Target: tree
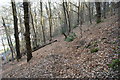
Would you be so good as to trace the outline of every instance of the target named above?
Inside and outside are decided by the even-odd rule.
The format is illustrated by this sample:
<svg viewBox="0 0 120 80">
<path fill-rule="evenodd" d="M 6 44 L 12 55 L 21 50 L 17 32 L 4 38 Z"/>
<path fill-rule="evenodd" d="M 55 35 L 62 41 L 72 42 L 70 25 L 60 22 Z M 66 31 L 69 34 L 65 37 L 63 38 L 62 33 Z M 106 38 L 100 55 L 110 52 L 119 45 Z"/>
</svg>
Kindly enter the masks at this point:
<svg viewBox="0 0 120 80">
<path fill-rule="evenodd" d="M 115 4 L 116 6 L 115 2 L 111 2 L 110 5 L 111 3 L 111 16 L 114 15 L 115 15 Z"/>
<path fill-rule="evenodd" d="M 23 2 L 24 16 L 24 20 L 25 28 L 25 32 L 24 36 L 25 34 L 26 45 L 26 49 L 27 51 L 26 50 L 27 54 L 27 62 L 29 62 L 29 61 L 32 57 L 32 52 L 30 38 L 30 32 L 29 19 L 29 4 L 28 0 L 24 1 L 26 2 Z"/>
<path fill-rule="evenodd" d="M 33 39 L 34 39 L 33 42 L 33 48 L 37 47 L 37 34 L 36 34 L 34 22 L 32 13 L 31 9 L 31 5 L 29 5 L 30 11 L 30 16 L 32 24 L 33 32 L 34 33 L 33 36 L 34 34 Z"/>
<path fill-rule="evenodd" d="M 5 54 L 6 52 L 4 41 L 3 36 L 1 39 L 2 45 L 4 49 Z"/>
<path fill-rule="evenodd" d="M 101 22 L 101 9 L 100 2 L 95 2 L 97 15 L 96 14 L 97 18 L 96 22 L 99 23 Z"/>
<path fill-rule="evenodd" d="M 73 10 L 72 11 L 76 13 L 77 13 L 78 16 L 76 17 L 78 18 L 77 21 L 77 25 L 81 24 L 80 23 L 80 0 L 78 2 L 78 6 L 75 4 L 71 2 L 69 3 L 72 4 L 76 9 L 77 7 L 77 11 Z"/>
<path fill-rule="evenodd" d="M 25 44 L 24 33 L 25 31 L 23 23 L 23 19 L 22 16 L 23 18 L 22 14 L 21 5 L 21 3 L 18 8 L 18 18 L 20 30 L 19 32 L 21 35 L 20 39 L 21 37 L 21 43 L 20 48 L 21 56 L 22 54 L 25 50 Z"/>
<path fill-rule="evenodd" d="M 16 8 L 15 1 L 13 0 L 11 0 L 12 8 L 13 15 L 14 23 L 14 34 L 16 46 L 14 47 L 16 47 L 17 59 L 17 60 L 21 59 L 20 50 L 19 38 L 18 25 L 17 13 Z"/>
<path fill-rule="evenodd" d="M 40 0 L 40 6 L 41 18 L 40 22 L 42 27 L 42 32 L 44 44 L 46 43 L 45 34 L 44 30 L 45 32 L 44 28 L 43 23 L 43 13 L 42 2 Z"/>
<path fill-rule="evenodd" d="M 103 2 L 103 17 L 106 18 L 106 2 Z"/>
<path fill-rule="evenodd" d="M 49 7 L 48 8 L 46 3 L 46 11 L 47 11 L 48 19 L 49 19 L 49 31 L 51 32 L 49 33 L 50 35 L 49 35 L 50 36 L 50 41 L 52 40 L 52 13 L 51 13 L 51 2 L 48 2 L 48 5 Z M 49 9 L 48 9 L 49 8 Z"/>
<path fill-rule="evenodd" d="M 7 27 L 5 23 L 5 21 L 3 17 L 2 16 L 3 25 L 5 29 L 5 33 L 7 38 L 8 44 L 12 54 L 12 62 L 14 59 L 14 52 L 15 54 L 13 46 L 10 35 L 9 35 Z"/>
<path fill-rule="evenodd" d="M 78 5 L 77 9 L 78 7 L 78 26 L 80 23 L 80 0 L 79 0 Z"/>
<path fill-rule="evenodd" d="M 83 14 L 84 8 L 84 4 L 82 2 L 80 12 L 80 22 L 79 27 L 81 36 L 79 37 L 82 38 L 83 34 L 82 35 L 82 30 L 83 18 L 84 18 Z"/>
<path fill-rule="evenodd" d="M 89 18 L 90 24 L 92 24 L 91 15 L 91 3 L 89 1 L 88 6 L 89 14 Z"/>
<path fill-rule="evenodd" d="M 64 13 L 66 16 L 65 15 L 66 19 L 66 20 L 68 28 L 68 36 L 71 31 L 70 20 L 70 18 L 68 10 L 68 6 L 67 2 L 64 2 L 63 0 L 63 5 Z"/>
</svg>

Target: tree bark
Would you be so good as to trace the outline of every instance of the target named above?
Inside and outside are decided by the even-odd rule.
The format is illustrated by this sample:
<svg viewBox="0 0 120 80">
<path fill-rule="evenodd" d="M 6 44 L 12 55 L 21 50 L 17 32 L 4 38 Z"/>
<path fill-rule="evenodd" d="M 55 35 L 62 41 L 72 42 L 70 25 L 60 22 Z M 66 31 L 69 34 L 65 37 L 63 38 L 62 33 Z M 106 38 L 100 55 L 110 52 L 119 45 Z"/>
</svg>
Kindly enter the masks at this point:
<svg viewBox="0 0 120 80">
<path fill-rule="evenodd" d="M 6 53 L 5 44 L 4 45 L 4 40 L 5 39 L 1 38 L 2 45 L 4 49 L 5 54 Z"/>
<path fill-rule="evenodd" d="M 42 2 L 40 2 L 40 6 L 41 14 L 41 21 L 42 31 L 44 44 L 46 43 L 45 34 L 44 30 L 45 32 L 44 28 L 43 23 L 43 13 Z"/>
<path fill-rule="evenodd" d="M 50 42 L 52 39 L 52 20 L 51 7 L 51 2 L 48 2 L 49 6 L 49 22 L 50 34 Z"/>
<path fill-rule="evenodd" d="M 106 2 L 103 2 L 103 17 L 106 18 Z"/>
<path fill-rule="evenodd" d="M 83 15 L 84 8 L 84 4 L 82 2 L 80 10 L 80 22 L 79 27 L 81 36 L 80 37 L 81 39 L 83 35 L 82 32 L 82 26 L 84 18 L 83 20 L 84 16 Z"/>
<path fill-rule="evenodd" d="M 17 14 L 15 2 L 14 0 L 11 0 L 12 8 L 13 17 L 14 21 L 14 34 L 15 40 L 16 46 L 15 44 L 17 56 L 17 60 L 21 59 L 20 50 L 19 38 L 18 27 L 18 23 Z"/>
<path fill-rule="evenodd" d="M 66 3 L 68 2 L 65 2 L 67 15 L 68 19 L 68 26 L 69 28 L 68 33 L 72 32 L 71 31 L 70 18 L 70 11 L 66 8 L 69 8 L 68 4 Z"/>
<path fill-rule="evenodd" d="M 30 10 L 30 14 L 32 25 L 34 35 L 33 38 L 33 48 L 36 47 L 37 47 L 37 34 L 36 33 L 34 24 L 33 17 L 31 10 L 31 5 L 29 5 Z"/>
<path fill-rule="evenodd" d="M 70 19 L 70 15 L 69 14 L 67 2 L 64 2 L 65 9 L 67 18 L 68 31 L 68 36 L 71 31 Z"/>
<path fill-rule="evenodd" d="M 3 26 L 4 26 L 7 39 L 9 47 L 11 51 L 12 55 L 12 62 L 14 59 L 14 52 L 15 54 L 13 46 L 10 35 L 9 35 L 6 24 L 5 23 L 3 16 L 2 18 L 3 22 Z"/>
<path fill-rule="evenodd" d="M 25 44 L 24 33 L 25 30 L 23 24 L 22 25 L 22 20 L 21 9 L 19 9 L 18 14 L 19 23 L 21 36 L 21 42 L 20 49 L 21 55 L 22 57 L 22 52 L 23 52 L 25 48 Z"/>
<path fill-rule="evenodd" d="M 78 5 L 77 9 L 78 7 L 78 26 L 80 23 L 80 0 L 79 0 Z"/>
<path fill-rule="evenodd" d="M 68 36 L 71 31 L 70 18 L 69 12 L 68 9 L 67 2 L 64 2 L 64 0 L 63 1 L 62 5 L 63 3 L 63 9 L 65 17 L 65 24 L 67 25 L 68 31 Z"/>
<path fill-rule="evenodd" d="M 99 23 L 101 22 L 101 11 L 100 2 L 95 2 L 97 15 L 96 14 L 97 18 L 96 22 Z"/>
<path fill-rule="evenodd" d="M 29 62 L 29 61 L 32 57 L 32 52 L 30 38 L 30 32 L 29 19 L 29 4 L 28 0 L 25 1 L 27 2 L 23 2 L 24 13 L 24 17 L 25 31 L 25 35 L 24 33 L 25 37 L 26 43 L 27 57 L 27 62 Z"/>
<path fill-rule="evenodd" d="M 67 26 L 68 28 L 67 17 L 65 7 L 65 5 L 63 1 L 63 9 L 65 17 L 65 23 Z"/>
<path fill-rule="evenodd" d="M 89 18 L 90 24 L 92 24 L 91 15 L 91 6 L 89 1 L 88 3 L 89 7 L 88 5 L 89 13 Z"/>
</svg>

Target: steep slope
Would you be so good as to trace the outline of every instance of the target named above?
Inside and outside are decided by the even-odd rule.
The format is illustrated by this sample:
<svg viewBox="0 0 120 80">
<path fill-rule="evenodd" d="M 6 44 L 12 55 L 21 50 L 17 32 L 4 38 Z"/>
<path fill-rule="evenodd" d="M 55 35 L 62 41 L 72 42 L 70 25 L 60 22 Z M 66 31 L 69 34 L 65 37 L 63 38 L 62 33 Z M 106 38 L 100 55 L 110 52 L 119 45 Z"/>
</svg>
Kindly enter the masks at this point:
<svg viewBox="0 0 120 80">
<path fill-rule="evenodd" d="M 9 77 L 16 78 L 26 78 L 30 77 L 37 78 L 45 77 L 46 78 L 50 77 L 57 78 L 84 78 L 82 77 L 94 78 L 98 77 L 99 78 L 108 78 L 116 76 L 116 73 L 111 70 L 107 65 L 112 62 L 112 60 L 117 58 L 118 56 L 115 52 L 117 48 L 118 40 L 118 25 L 117 18 L 116 16 L 112 16 L 103 21 L 102 23 L 89 25 L 84 24 L 82 28 L 83 30 L 83 36 L 81 39 L 79 38 L 80 34 L 79 27 L 75 28 L 73 32 L 77 33 L 77 37 L 74 41 L 70 42 L 65 42 L 63 36 L 56 37 L 55 39 L 57 39 L 59 41 L 44 47 L 34 52 L 33 51 L 33 56 L 32 60 L 28 63 L 26 62 L 25 57 L 24 55 L 23 59 L 19 62 L 17 63 L 16 61 L 5 65 L 3 65 L 3 71 L 2 73 L 4 78 Z M 90 51 L 94 49 L 98 49 L 98 51 L 92 53 L 92 51 Z"/>
</svg>

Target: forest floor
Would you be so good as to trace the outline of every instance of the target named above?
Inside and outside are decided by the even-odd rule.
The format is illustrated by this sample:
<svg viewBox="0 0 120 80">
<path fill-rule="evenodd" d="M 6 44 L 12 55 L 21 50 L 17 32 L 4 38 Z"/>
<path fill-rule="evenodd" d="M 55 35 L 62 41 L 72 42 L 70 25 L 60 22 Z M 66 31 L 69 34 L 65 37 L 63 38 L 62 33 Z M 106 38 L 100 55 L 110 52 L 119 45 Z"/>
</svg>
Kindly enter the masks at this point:
<svg viewBox="0 0 120 80">
<path fill-rule="evenodd" d="M 2 66 L 3 71 L 2 72 L 2 77 L 5 78 L 86 78 L 111 78 L 116 76 L 117 74 L 117 72 L 112 71 L 112 69 L 108 67 L 108 64 L 112 62 L 112 60 L 118 58 L 118 54 L 114 53 L 117 51 L 118 39 L 118 17 L 116 16 L 111 16 L 113 17 L 109 17 L 102 22 L 98 24 L 93 23 L 92 25 L 85 24 L 82 26 L 83 30 L 83 37 L 79 39 L 80 33 L 79 27 L 76 28 L 72 31 L 76 33 L 77 37 L 74 41 L 70 42 L 68 42 L 64 41 L 64 36 L 61 35 L 61 36 L 54 38 L 58 40 L 57 42 L 53 43 L 42 48 L 32 53 L 33 54 L 33 58 L 27 64 L 26 60 L 26 56 L 22 57 L 22 60 L 19 62 L 16 61 L 8 63 Z M 98 49 L 98 52 L 95 52 L 91 53 L 91 49 L 93 49 L 96 48 Z"/>
</svg>

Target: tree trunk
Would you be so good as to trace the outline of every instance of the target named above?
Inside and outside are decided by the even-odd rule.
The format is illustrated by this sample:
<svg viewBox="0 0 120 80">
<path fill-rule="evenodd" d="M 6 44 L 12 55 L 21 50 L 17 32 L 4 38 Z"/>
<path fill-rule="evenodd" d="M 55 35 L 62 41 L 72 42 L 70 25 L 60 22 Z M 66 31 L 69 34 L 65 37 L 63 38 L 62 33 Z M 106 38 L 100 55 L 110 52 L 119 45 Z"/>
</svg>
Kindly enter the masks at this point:
<svg viewBox="0 0 120 80">
<path fill-rule="evenodd" d="M 41 14 L 41 21 L 42 31 L 44 44 L 46 43 L 45 35 L 45 31 L 44 33 L 45 29 L 44 31 L 43 20 L 43 12 L 42 8 L 43 10 L 42 6 L 42 2 L 40 2 L 40 6 Z"/>
<path fill-rule="evenodd" d="M 67 26 L 68 28 L 67 17 L 65 7 L 65 5 L 63 1 L 63 9 L 65 17 L 65 23 Z"/>
<path fill-rule="evenodd" d="M 91 18 L 95 17 L 94 16 L 94 3 L 91 2 L 91 7 L 92 5 L 91 10 Z"/>
<path fill-rule="evenodd" d="M 115 3 L 113 2 L 111 2 L 111 16 L 114 15 L 115 15 Z"/>
<path fill-rule="evenodd" d="M 82 14 L 81 17 L 82 17 L 81 20 L 83 24 L 86 20 L 85 19 L 86 15 L 84 9 L 85 11 L 85 6 L 84 5 L 85 3 L 80 4 L 82 5 L 82 7 L 81 11 L 82 9 L 81 14 Z"/>
<path fill-rule="evenodd" d="M 21 54 L 23 51 L 24 53 L 25 45 L 24 32 L 25 31 L 22 23 L 22 19 L 21 16 L 22 18 L 21 13 L 21 9 L 19 9 L 18 14 L 19 23 L 21 36 L 21 41 L 20 50 Z M 22 54 L 21 55 L 22 57 Z"/>
<path fill-rule="evenodd" d="M 89 7 L 88 5 L 89 13 L 89 18 L 90 24 L 92 24 L 91 15 L 91 6 L 89 1 L 88 3 Z"/>
<path fill-rule="evenodd" d="M 50 42 L 52 39 L 52 20 L 51 7 L 51 2 L 48 2 L 49 6 L 49 22 L 50 34 Z"/>
<path fill-rule="evenodd" d="M 67 2 L 64 2 L 64 0 L 63 1 L 63 9 L 65 17 L 65 23 L 68 31 L 67 34 L 68 36 L 71 31 L 70 20 L 70 18 L 67 6 Z M 65 33 L 64 32 L 64 34 L 65 34 Z"/>
<path fill-rule="evenodd" d="M 71 31 L 70 19 L 70 15 L 69 14 L 67 2 L 63 2 L 65 9 L 67 19 L 68 31 L 68 36 Z"/>
<path fill-rule="evenodd" d="M 32 52 L 30 38 L 30 32 L 29 19 L 29 5 L 28 7 L 29 3 L 28 0 L 25 1 L 27 2 L 23 2 L 24 13 L 24 17 L 25 31 L 25 37 L 26 43 L 27 57 L 27 63 L 32 57 Z"/>
<path fill-rule="evenodd" d="M 33 48 L 37 47 L 37 35 L 35 29 L 33 18 L 33 16 L 31 10 L 31 5 L 29 5 L 30 10 L 30 14 L 32 25 L 34 35 L 33 38 Z"/>
<path fill-rule="evenodd" d="M 11 0 L 12 8 L 13 15 L 14 23 L 14 33 L 16 45 L 15 48 L 16 46 L 17 59 L 17 60 L 21 59 L 20 50 L 19 38 L 18 27 L 18 23 L 17 14 L 15 2 L 14 0 Z"/>
<path fill-rule="evenodd" d="M 67 8 L 68 8 L 67 2 L 65 2 L 67 15 L 68 19 L 68 24 L 69 30 L 68 28 L 68 33 L 72 32 L 71 31 L 70 18 L 70 14 Z"/>
<path fill-rule="evenodd" d="M 2 18 L 3 22 L 3 26 L 4 26 L 7 39 L 9 47 L 11 51 L 12 55 L 12 62 L 14 59 L 14 52 L 15 54 L 13 47 L 13 46 L 10 35 L 9 35 L 6 24 L 5 23 L 3 16 Z"/>
<path fill-rule="evenodd" d="M 78 7 L 78 26 L 80 23 L 80 0 L 79 0 Z"/>
<path fill-rule="evenodd" d="M 82 2 L 80 10 L 80 22 L 79 27 L 81 36 L 79 37 L 82 38 L 83 34 L 82 35 L 82 30 L 83 18 L 84 17 L 83 14 L 84 8 L 84 4 Z"/>
<path fill-rule="evenodd" d="M 106 12 L 108 13 L 110 11 L 109 6 L 109 2 L 106 2 Z"/>
<path fill-rule="evenodd" d="M 5 39 L 1 38 L 2 45 L 4 49 L 4 53 L 6 53 L 5 44 L 4 45 L 4 40 Z M 4 54 L 3 58 L 5 62 L 7 61 L 6 56 Z"/>
<path fill-rule="evenodd" d="M 5 47 L 4 40 L 5 39 L 1 38 L 2 46 L 3 44 L 4 51 L 6 54 L 6 50 Z"/>
<path fill-rule="evenodd" d="M 106 2 L 103 2 L 103 17 L 106 18 Z"/>
<path fill-rule="evenodd" d="M 101 22 L 101 11 L 100 2 L 95 2 L 97 15 L 96 14 L 97 18 L 96 22 L 99 23 Z"/>
</svg>

